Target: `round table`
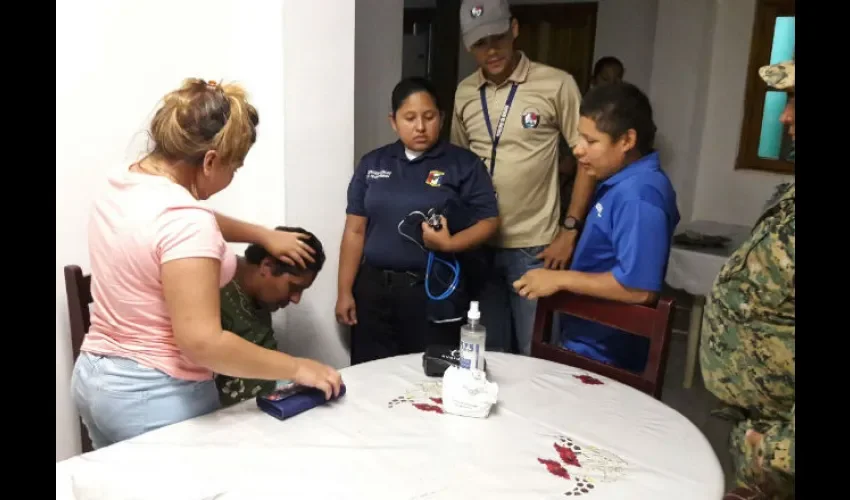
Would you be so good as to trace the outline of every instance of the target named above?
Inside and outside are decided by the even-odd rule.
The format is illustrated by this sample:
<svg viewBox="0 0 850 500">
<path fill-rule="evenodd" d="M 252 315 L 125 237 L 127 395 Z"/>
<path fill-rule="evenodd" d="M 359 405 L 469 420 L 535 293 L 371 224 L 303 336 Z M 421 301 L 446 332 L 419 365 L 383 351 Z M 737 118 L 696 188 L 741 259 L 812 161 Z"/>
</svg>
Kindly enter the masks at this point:
<svg viewBox="0 0 850 500">
<path fill-rule="evenodd" d="M 724 482 L 720 464 L 707 440 L 691 422 L 671 408 L 645 394 L 607 378 L 540 359 L 502 353 L 487 354 L 489 379 L 499 384 L 499 401 L 485 420 L 442 413 L 440 378 L 429 378 L 423 374 L 421 354 L 396 357 L 341 369 L 348 393 L 341 399 L 281 422 L 259 410 L 252 400 L 57 463 L 57 499 L 245 500 L 294 498 L 325 499 L 553 499 L 558 498 L 716 500 L 722 497 Z"/>
</svg>

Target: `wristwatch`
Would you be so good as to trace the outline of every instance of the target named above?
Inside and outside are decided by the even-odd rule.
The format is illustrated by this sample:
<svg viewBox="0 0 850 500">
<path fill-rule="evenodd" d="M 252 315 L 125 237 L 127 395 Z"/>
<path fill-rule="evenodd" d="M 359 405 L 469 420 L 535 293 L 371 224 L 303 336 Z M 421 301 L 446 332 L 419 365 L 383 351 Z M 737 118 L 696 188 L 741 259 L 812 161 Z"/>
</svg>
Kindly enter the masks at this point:
<svg viewBox="0 0 850 500">
<path fill-rule="evenodd" d="M 564 221 L 562 225 L 564 229 L 569 230 L 577 230 L 575 231 L 581 230 L 582 222 L 576 218 L 572 216 L 567 216 Z"/>
</svg>

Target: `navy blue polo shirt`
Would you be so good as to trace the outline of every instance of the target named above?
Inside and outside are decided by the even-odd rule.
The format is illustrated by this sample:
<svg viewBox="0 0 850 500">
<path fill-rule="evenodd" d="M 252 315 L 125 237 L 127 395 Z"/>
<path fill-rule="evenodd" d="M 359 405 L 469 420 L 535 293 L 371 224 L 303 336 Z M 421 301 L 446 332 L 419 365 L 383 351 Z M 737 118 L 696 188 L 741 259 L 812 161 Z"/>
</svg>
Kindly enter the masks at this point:
<svg viewBox="0 0 850 500">
<path fill-rule="evenodd" d="M 598 185 L 570 266 L 571 270 L 592 273 L 612 272 L 615 279 L 625 287 L 655 292 L 661 292 L 674 231 L 680 217 L 676 203 L 676 195 L 670 180 L 661 169 L 657 152 L 653 152 L 630 164 Z M 571 316 L 562 315 L 561 344 L 566 348 L 591 358 L 637 372 L 643 371 L 647 359 L 649 340 L 617 329 Z"/>
<path fill-rule="evenodd" d="M 425 271 L 428 254 L 416 244 L 399 234 L 399 223 L 406 220 L 401 229 L 421 243 L 421 218 L 408 215 L 416 211 L 427 213 L 432 207 L 442 212 L 449 223 L 449 230 L 454 234 L 484 219 L 499 216 L 494 186 L 484 164 L 478 156 L 468 150 L 443 141 L 413 160 L 408 160 L 402 143 L 398 141 L 366 154 L 361 160 L 349 184 L 347 214 L 368 217 L 364 248 L 364 261 L 372 267 L 400 271 Z"/>
</svg>

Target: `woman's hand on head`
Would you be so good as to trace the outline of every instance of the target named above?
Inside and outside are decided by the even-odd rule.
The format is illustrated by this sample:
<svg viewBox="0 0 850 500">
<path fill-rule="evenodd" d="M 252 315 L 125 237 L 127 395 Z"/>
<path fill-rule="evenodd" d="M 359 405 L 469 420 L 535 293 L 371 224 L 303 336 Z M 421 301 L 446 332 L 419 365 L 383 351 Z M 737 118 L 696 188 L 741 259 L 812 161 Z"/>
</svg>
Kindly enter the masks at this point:
<svg viewBox="0 0 850 500">
<path fill-rule="evenodd" d="M 448 223 L 446 217 L 440 216 L 440 222 L 442 226 L 439 231 L 430 226 L 427 222 L 422 222 L 421 226 L 423 234 L 422 235 L 424 244 L 428 249 L 438 251 L 450 253 L 454 251 L 453 246 L 452 236 L 448 229 Z"/>
<path fill-rule="evenodd" d="M 341 376 L 334 368 L 306 358 L 297 358 L 297 369 L 294 378 L 294 382 L 299 385 L 317 388 L 325 393 L 326 399 L 330 399 L 339 395 L 342 380 Z"/>
<path fill-rule="evenodd" d="M 271 255 L 290 265 L 297 265 L 303 268 L 307 267 L 307 261 L 311 262 L 315 262 L 313 255 L 316 251 L 303 241 L 309 237 L 307 234 L 269 229 L 266 233 L 261 244 Z"/>
</svg>

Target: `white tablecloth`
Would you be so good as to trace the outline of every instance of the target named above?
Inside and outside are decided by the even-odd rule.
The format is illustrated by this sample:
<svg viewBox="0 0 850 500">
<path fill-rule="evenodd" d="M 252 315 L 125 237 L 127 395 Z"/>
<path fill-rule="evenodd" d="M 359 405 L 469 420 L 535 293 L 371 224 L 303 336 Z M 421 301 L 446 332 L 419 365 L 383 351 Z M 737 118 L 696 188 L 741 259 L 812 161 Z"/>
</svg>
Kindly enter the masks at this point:
<svg viewBox="0 0 850 500">
<path fill-rule="evenodd" d="M 714 282 L 722 267 L 734 251 L 738 249 L 749 236 L 750 228 L 746 226 L 728 224 L 711 221 L 693 221 L 680 227 L 678 232 L 693 231 L 708 235 L 720 235 L 729 237 L 731 241 L 723 248 L 690 248 L 673 244 L 669 258 L 667 273 L 665 280 L 671 287 L 684 290 L 693 295 L 708 295 Z"/>
<path fill-rule="evenodd" d="M 161 500 L 302 499 L 551 499 L 555 498 L 717 500 L 722 497 L 724 481 L 718 460 L 703 434 L 681 414 L 649 396 L 603 377 L 579 380 L 584 371 L 542 360 L 502 353 L 488 354 L 490 378 L 500 384 L 499 402 L 486 420 L 439 413 L 440 379 L 426 378 L 421 367 L 421 354 L 397 357 L 342 369 L 348 392 L 341 400 L 281 422 L 261 412 L 252 400 L 56 464 L 57 499 Z"/>
</svg>

